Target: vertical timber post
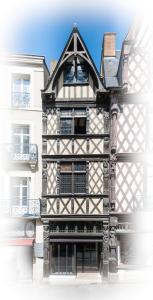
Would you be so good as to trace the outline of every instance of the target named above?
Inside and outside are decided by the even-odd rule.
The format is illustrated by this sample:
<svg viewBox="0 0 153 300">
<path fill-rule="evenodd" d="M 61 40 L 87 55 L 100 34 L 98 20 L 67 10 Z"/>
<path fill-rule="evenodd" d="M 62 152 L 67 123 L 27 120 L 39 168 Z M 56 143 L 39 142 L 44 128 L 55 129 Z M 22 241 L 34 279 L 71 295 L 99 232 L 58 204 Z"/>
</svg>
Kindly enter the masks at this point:
<svg viewBox="0 0 153 300">
<path fill-rule="evenodd" d="M 49 267 L 49 221 L 47 220 L 48 221 L 44 221 L 43 225 L 44 231 L 44 278 L 48 278 L 49 276 L 49 270 L 50 272 Z"/>
<path fill-rule="evenodd" d="M 103 223 L 103 259 L 102 274 L 103 280 L 108 280 L 109 272 L 109 222 L 108 220 L 104 220 Z"/>
<path fill-rule="evenodd" d="M 117 273 L 117 249 L 116 232 L 118 222 L 116 217 L 110 217 L 109 228 L 109 272 L 112 273 Z"/>
<path fill-rule="evenodd" d="M 116 160 L 117 140 L 117 122 L 118 108 L 117 99 L 116 95 L 113 94 L 111 97 L 111 139 L 110 160 L 110 195 L 109 193 L 110 201 L 110 212 L 115 211 L 116 195 L 115 191 L 116 181 L 116 166 L 117 158 Z M 110 275 L 116 273 L 117 273 L 117 251 L 116 232 L 118 222 L 116 217 L 111 217 L 110 215 L 109 226 L 109 273 Z"/>
<path fill-rule="evenodd" d="M 110 201 L 110 211 L 115 211 L 116 194 L 115 191 L 116 175 L 116 155 L 111 155 L 110 158 L 110 189 L 109 193 Z"/>
<path fill-rule="evenodd" d="M 113 211 L 115 210 L 115 197 L 116 199 L 115 190 L 116 172 L 116 158 L 117 140 L 117 118 L 118 112 L 117 97 L 114 95 L 112 95 L 111 98 L 111 147 L 110 152 L 111 150 L 110 157 L 110 210 Z"/>
<path fill-rule="evenodd" d="M 118 108 L 117 99 L 115 95 L 111 95 L 111 153 L 116 153 L 117 141 L 117 122 Z"/>
<path fill-rule="evenodd" d="M 109 213 L 110 206 L 109 204 L 109 162 L 106 160 L 104 160 L 103 163 L 103 190 L 104 194 L 108 195 L 108 196 L 103 199 L 103 212 L 105 213 Z"/>
</svg>

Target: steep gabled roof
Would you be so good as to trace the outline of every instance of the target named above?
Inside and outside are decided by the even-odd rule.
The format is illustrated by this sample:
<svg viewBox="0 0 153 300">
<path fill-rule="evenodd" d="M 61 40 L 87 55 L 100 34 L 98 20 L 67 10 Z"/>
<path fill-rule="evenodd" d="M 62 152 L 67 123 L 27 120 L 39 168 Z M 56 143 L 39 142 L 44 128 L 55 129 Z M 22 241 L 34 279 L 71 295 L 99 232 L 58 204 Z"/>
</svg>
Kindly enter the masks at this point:
<svg viewBox="0 0 153 300">
<path fill-rule="evenodd" d="M 43 94 L 54 94 L 54 92 L 56 80 L 63 66 L 66 62 L 67 60 L 73 56 L 77 56 L 81 58 L 86 62 L 89 67 L 90 71 L 92 75 L 95 80 L 96 86 L 98 91 L 104 92 L 105 90 L 101 81 L 100 76 L 95 65 L 91 56 L 79 32 L 77 28 L 75 26 L 72 31 L 64 49 L 56 66 L 50 78 L 46 87 L 43 91 Z"/>
</svg>

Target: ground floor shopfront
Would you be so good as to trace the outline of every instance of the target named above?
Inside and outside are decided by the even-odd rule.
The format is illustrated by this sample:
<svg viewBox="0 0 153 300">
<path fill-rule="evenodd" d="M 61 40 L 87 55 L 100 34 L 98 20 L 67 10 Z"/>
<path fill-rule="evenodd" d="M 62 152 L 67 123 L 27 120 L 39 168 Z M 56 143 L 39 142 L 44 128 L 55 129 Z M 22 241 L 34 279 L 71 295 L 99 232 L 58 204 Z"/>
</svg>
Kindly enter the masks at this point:
<svg viewBox="0 0 153 300">
<path fill-rule="evenodd" d="M 116 233 L 115 229 L 116 225 L 116 219 L 110 219 L 108 216 L 102 219 L 98 218 L 87 219 L 78 218 L 78 220 L 74 219 L 62 220 L 43 220 L 44 234 L 44 277 L 48 277 L 54 275 L 76 275 L 82 273 L 98 273 L 107 278 L 110 271 L 113 273 L 117 272 L 117 254 Z"/>
<path fill-rule="evenodd" d="M 50 248 L 50 274 L 58 274 L 69 275 L 73 274 L 93 272 L 97 272 L 101 273 L 102 263 L 102 242 L 82 242 L 80 241 L 75 243 L 71 242 L 64 243 L 58 242 L 54 243 L 56 242 L 51 243 Z"/>
</svg>

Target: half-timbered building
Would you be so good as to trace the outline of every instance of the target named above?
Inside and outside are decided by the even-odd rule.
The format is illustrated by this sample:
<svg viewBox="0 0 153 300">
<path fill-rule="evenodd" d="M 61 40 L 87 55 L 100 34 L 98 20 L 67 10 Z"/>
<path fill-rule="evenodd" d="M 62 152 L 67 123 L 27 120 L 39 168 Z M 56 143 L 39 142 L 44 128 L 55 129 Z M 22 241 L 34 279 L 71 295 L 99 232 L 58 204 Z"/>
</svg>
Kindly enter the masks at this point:
<svg viewBox="0 0 153 300">
<path fill-rule="evenodd" d="M 110 106 L 110 111 L 112 114 L 113 122 L 111 127 L 110 156 L 110 179 L 113 174 L 113 183 L 109 187 L 114 186 L 113 195 L 110 193 L 110 202 L 114 198 L 115 206 L 114 212 L 109 212 L 117 218 L 118 222 L 116 230 L 116 241 L 118 270 L 127 270 L 151 264 L 153 258 L 151 254 L 152 242 L 151 215 L 152 217 L 152 169 L 152 107 L 152 65 L 153 57 L 151 51 L 153 46 L 152 33 L 152 28 L 145 22 L 140 22 L 136 21 L 131 28 L 123 42 L 121 51 L 113 52 L 114 46 L 114 38 L 112 33 L 104 35 L 103 54 L 101 68 L 101 75 L 104 81 L 105 87 L 111 93 Z M 113 164 L 113 173 L 111 170 L 111 160 Z M 105 51 L 108 45 L 111 51 Z"/>
<path fill-rule="evenodd" d="M 138 218 L 147 206 L 146 160 L 144 159 L 148 144 L 146 136 L 148 129 L 147 124 L 148 106 L 143 96 L 149 84 L 146 74 L 148 56 L 142 47 L 137 44 L 137 33 L 134 26 L 124 41 L 121 51 L 115 50 L 115 33 L 104 33 L 101 68 L 100 75 L 78 30 L 74 27 L 59 61 L 55 65 L 46 87 L 42 92 L 43 110 L 43 192 L 41 214 L 44 230 L 44 277 L 56 274 L 63 274 L 67 275 L 91 272 L 100 274 L 103 280 L 112 274 L 116 274 L 119 269 L 125 269 L 137 264 L 141 265 L 143 254 L 139 251 L 141 247 L 137 238 L 140 230 Z"/>
<path fill-rule="evenodd" d="M 116 264 L 116 248 L 114 248 L 114 229 L 116 225 L 116 219 L 110 219 L 109 213 L 110 205 L 113 209 L 114 203 L 109 201 L 109 162 L 110 156 L 109 151 L 110 131 L 109 108 L 107 101 L 108 93 L 102 83 L 101 79 L 87 48 L 77 28 L 74 28 L 70 36 L 63 52 L 52 74 L 44 91 L 42 91 L 43 103 L 43 192 L 41 218 L 44 226 L 44 277 L 54 274 L 76 274 L 84 272 L 97 272 L 107 276 L 109 267 Z M 112 246 L 109 247 L 113 249 L 112 261 L 108 259 L 109 255 L 108 238 L 108 230 L 110 230 L 112 238 Z"/>
<path fill-rule="evenodd" d="M 13 249 L 14 257 L 12 270 L 21 274 L 21 278 L 33 278 L 39 280 L 43 277 L 48 278 L 54 275 L 78 275 L 90 273 L 98 275 L 103 280 L 111 278 L 122 270 L 153 263 L 152 249 L 153 239 L 152 229 L 147 224 L 146 219 L 151 219 L 152 198 L 153 162 L 152 158 L 153 144 L 153 111 L 152 98 L 153 84 L 152 80 L 153 58 L 150 49 L 153 49 L 152 32 L 134 24 L 123 42 L 121 51 L 117 51 L 115 47 L 115 33 L 104 33 L 101 65 L 101 69 L 99 73 L 77 28 L 74 27 L 58 62 L 53 61 L 50 76 L 43 57 L 20 55 L 12 56 L 3 63 L 4 87 L 1 92 L 5 94 L 5 87 L 8 86 L 8 95 L 3 95 L 4 101 L 1 108 L 1 119 L 4 120 L 4 112 L 5 108 L 10 117 L 8 133 L 4 139 L 5 151 L 7 158 L 1 178 L 3 183 L 5 211 L 1 209 L 6 221 L 10 222 L 9 231 L 5 237 L 4 250 Z M 30 253 L 27 260 L 20 256 L 20 252 Z M 30 266 L 28 273 L 23 266 L 23 262 Z M 8 108 L 5 102 L 7 98 Z M 145 243 L 148 247 L 146 251 Z"/>
</svg>

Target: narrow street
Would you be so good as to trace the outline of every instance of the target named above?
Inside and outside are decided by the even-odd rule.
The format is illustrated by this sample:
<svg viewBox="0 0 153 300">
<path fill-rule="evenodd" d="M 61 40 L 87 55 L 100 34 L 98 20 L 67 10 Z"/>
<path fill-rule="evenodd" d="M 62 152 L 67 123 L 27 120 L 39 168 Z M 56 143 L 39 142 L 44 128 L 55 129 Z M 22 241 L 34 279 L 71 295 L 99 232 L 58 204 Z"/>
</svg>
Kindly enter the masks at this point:
<svg viewBox="0 0 153 300">
<path fill-rule="evenodd" d="M 136 284 L 129 283 L 131 284 L 125 283 L 113 283 L 115 284 L 107 283 L 95 283 L 89 282 L 85 283 L 84 281 L 79 283 L 67 283 L 51 284 L 43 283 L 45 284 L 34 285 L 26 283 L 19 287 L 18 285 L 11 286 L 7 288 L 2 288 L 2 295 L 4 295 L 4 299 L 17 299 L 15 300 L 21 299 L 41 299 L 46 300 L 50 299 L 61 300 L 59 299 L 66 300 L 76 299 L 83 300 L 91 300 L 97 298 L 108 300 L 118 300 L 122 299 L 126 300 L 133 299 L 137 300 L 146 299 L 151 300 L 153 293 L 153 287 L 142 283 Z"/>
<path fill-rule="evenodd" d="M 49 299 L 58 300 L 87 300 L 101 299 L 108 300 L 134 300 L 153 300 L 153 287 L 151 274 L 151 270 L 147 270 L 142 273 L 135 273 L 135 277 L 130 276 L 130 272 L 128 276 L 123 276 L 121 280 L 119 281 L 106 282 L 102 282 L 97 278 L 92 278 L 88 277 L 88 279 L 81 278 L 67 277 L 55 278 L 50 281 L 46 281 L 38 283 L 31 282 L 26 281 L 21 283 L 13 282 L 15 283 L 7 283 L 1 284 L 1 295 L 3 295 L 2 299 L 9 300 L 7 299 L 24 300 L 30 299 L 45 300 L 51 300 Z"/>
</svg>

